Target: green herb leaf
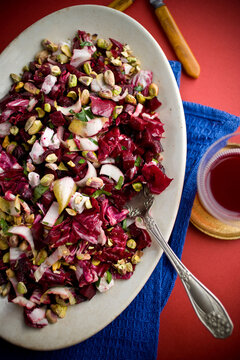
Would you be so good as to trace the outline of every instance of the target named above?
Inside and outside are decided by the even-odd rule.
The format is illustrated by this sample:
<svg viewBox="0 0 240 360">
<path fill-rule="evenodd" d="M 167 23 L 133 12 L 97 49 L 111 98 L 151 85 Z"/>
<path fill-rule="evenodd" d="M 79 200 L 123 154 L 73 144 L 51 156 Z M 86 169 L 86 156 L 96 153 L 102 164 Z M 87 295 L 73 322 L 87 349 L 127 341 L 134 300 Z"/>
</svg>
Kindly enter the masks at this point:
<svg viewBox="0 0 240 360">
<path fill-rule="evenodd" d="M 5 177 L 4 180 L 5 181 L 10 181 L 12 179 L 10 178 Z"/>
<path fill-rule="evenodd" d="M 126 150 L 128 149 L 124 146 L 120 147 L 123 149 L 121 150 Z"/>
<path fill-rule="evenodd" d="M 48 125 L 49 128 L 54 129 L 54 126 L 52 122 L 49 122 Z"/>
<path fill-rule="evenodd" d="M 77 162 L 80 164 L 82 164 L 86 162 L 86 160 L 85 159 L 81 159 Z"/>
<path fill-rule="evenodd" d="M 33 201 L 34 202 L 35 202 L 39 199 L 40 199 L 43 194 L 49 189 L 49 186 L 44 186 L 40 184 L 34 188 Z"/>
<path fill-rule="evenodd" d="M 80 47 L 82 48 L 86 46 L 93 46 L 93 44 L 92 43 L 88 41 L 85 41 L 80 43 Z"/>
<path fill-rule="evenodd" d="M 139 86 L 134 87 L 134 90 L 140 92 L 144 89 L 143 88 L 141 85 L 137 85 Z"/>
<path fill-rule="evenodd" d="M 62 214 L 56 221 L 54 225 L 58 225 L 58 224 L 62 223 L 62 222 L 64 219 L 64 215 Z"/>
<path fill-rule="evenodd" d="M 26 161 L 23 161 L 23 168 L 24 170 L 23 171 L 25 176 L 28 177 L 28 175 Z"/>
<path fill-rule="evenodd" d="M 135 161 L 134 165 L 138 167 L 141 165 L 141 161 L 142 161 L 141 157 L 138 155 L 136 160 Z"/>
<path fill-rule="evenodd" d="M 94 116 L 90 108 L 84 109 L 83 107 L 81 111 L 82 112 L 76 113 L 75 113 L 71 110 L 70 112 L 79 120 L 84 122 L 88 122 L 88 119 L 93 119 L 94 117 Z"/>
<path fill-rule="evenodd" d="M 115 187 L 116 190 L 120 190 L 121 189 L 124 182 L 124 177 L 122 176 L 120 176 L 116 186 Z"/>
<path fill-rule="evenodd" d="M 73 134 L 70 134 L 68 138 L 69 139 L 73 139 Z"/>
<path fill-rule="evenodd" d="M 0 221 L 0 225 L 4 234 L 6 234 L 9 228 L 8 224 L 5 219 L 1 218 Z"/>
<path fill-rule="evenodd" d="M 127 222 L 125 218 L 122 223 L 122 227 L 124 231 L 127 231 Z"/>
<path fill-rule="evenodd" d="M 112 275 L 108 269 L 106 272 L 107 276 L 106 280 L 108 284 L 110 283 L 112 279 Z"/>
<path fill-rule="evenodd" d="M 95 283 L 96 287 L 98 287 L 100 285 L 101 277 L 99 277 L 97 281 Z"/>
<path fill-rule="evenodd" d="M 91 138 L 88 138 L 90 141 L 96 145 L 98 145 L 98 143 L 95 139 Z"/>
<path fill-rule="evenodd" d="M 104 194 L 107 196 L 111 196 L 112 195 L 111 193 L 101 189 L 97 190 L 91 195 L 91 197 L 96 198 L 101 195 Z"/>
</svg>

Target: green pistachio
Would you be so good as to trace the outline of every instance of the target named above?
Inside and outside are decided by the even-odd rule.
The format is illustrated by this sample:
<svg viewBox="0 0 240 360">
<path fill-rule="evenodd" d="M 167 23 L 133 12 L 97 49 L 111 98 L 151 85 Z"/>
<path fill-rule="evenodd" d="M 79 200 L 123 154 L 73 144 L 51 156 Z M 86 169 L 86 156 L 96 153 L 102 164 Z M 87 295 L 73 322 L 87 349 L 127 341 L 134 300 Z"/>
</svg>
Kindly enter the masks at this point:
<svg viewBox="0 0 240 360">
<path fill-rule="evenodd" d="M 110 44 L 107 40 L 103 39 L 100 39 L 100 37 L 97 41 L 97 46 L 100 48 L 104 49 L 108 49 L 108 48 Z"/>
<path fill-rule="evenodd" d="M 55 154 L 51 153 L 53 154 L 49 154 L 45 159 L 46 162 L 51 163 L 55 163 L 57 160 L 58 158 Z"/>
<path fill-rule="evenodd" d="M 58 50 L 58 45 L 47 39 L 44 39 L 42 42 L 42 46 L 47 50 L 52 51 L 50 52 L 54 52 Z"/>
<path fill-rule="evenodd" d="M 20 81 L 20 82 L 17 83 L 15 87 L 15 91 L 18 92 L 24 87 L 24 83 Z"/>
<path fill-rule="evenodd" d="M 83 65 L 83 69 L 86 74 L 89 75 L 92 73 L 92 70 L 90 62 L 85 62 Z"/>
<path fill-rule="evenodd" d="M 69 97 L 73 99 L 74 100 L 78 99 L 77 98 L 77 95 L 75 91 L 69 91 L 67 95 L 67 97 Z"/>
<path fill-rule="evenodd" d="M 45 103 L 44 106 L 44 111 L 47 112 L 51 112 L 51 105 L 49 103 Z"/>
<path fill-rule="evenodd" d="M 42 108 L 38 107 L 35 108 L 35 109 L 38 113 L 38 117 L 41 118 L 43 118 L 45 116 L 45 112 Z"/>
<path fill-rule="evenodd" d="M 136 105 L 137 103 L 136 99 L 133 95 L 129 94 L 127 94 L 125 98 L 125 102 L 129 103 L 130 104 Z"/>
<path fill-rule="evenodd" d="M 28 140 L 27 141 L 28 144 L 33 145 L 36 140 L 36 135 L 32 135 L 32 137 Z"/>
<path fill-rule="evenodd" d="M 64 64 L 68 62 L 69 60 L 69 58 L 64 54 L 60 54 L 58 55 L 57 56 L 57 61 L 62 64 Z"/>
<path fill-rule="evenodd" d="M 64 54 L 68 57 L 71 57 L 72 55 L 72 54 L 68 45 L 66 44 L 65 44 L 61 46 L 61 50 L 63 53 Z"/>
<path fill-rule="evenodd" d="M 137 244 L 136 244 L 135 240 L 131 239 L 130 238 L 127 242 L 127 247 L 133 249 L 135 249 Z"/>
<path fill-rule="evenodd" d="M 54 175 L 52 174 L 47 174 L 43 176 L 40 180 L 40 184 L 44 186 L 50 186 L 51 184 L 54 180 Z"/>
<path fill-rule="evenodd" d="M 133 184 L 132 185 L 133 189 L 137 192 L 140 192 L 143 188 L 143 187 L 142 183 L 138 182 Z"/>
<path fill-rule="evenodd" d="M 76 87 L 77 85 L 77 78 L 75 74 L 70 74 L 68 80 L 68 86 L 71 87 Z"/>
<path fill-rule="evenodd" d="M 11 72 L 10 76 L 12 80 L 16 83 L 17 83 L 21 81 L 21 77 L 19 75 L 12 73 Z"/>
<path fill-rule="evenodd" d="M 11 125 L 10 132 L 11 134 L 15 136 L 18 134 L 19 130 L 19 128 L 17 126 L 13 125 L 12 127 Z"/>
<path fill-rule="evenodd" d="M 51 70 L 51 74 L 54 76 L 57 76 L 61 74 L 61 68 L 60 70 L 59 66 L 55 65 L 56 66 L 52 66 Z"/>
<path fill-rule="evenodd" d="M 27 289 L 24 283 L 20 281 L 19 283 L 18 281 L 17 287 L 17 291 L 21 294 L 23 295 L 27 293 Z"/>
<path fill-rule="evenodd" d="M 80 78 L 79 76 L 79 81 L 83 84 L 87 86 L 89 86 L 91 83 L 93 79 L 92 77 L 86 76 L 81 76 Z"/>
<path fill-rule="evenodd" d="M 112 114 L 114 120 L 115 119 L 119 116 L 117 115 L 120 115 L 121 114 L 123 110 L 123 106 L 121 105 L 119 106 L 115 106 L 115 107 Z"/>
<path fill-rule="evenodd" d="M 33 135 L 39 132 L 41 129 L 43 125 L 41 121 L 39 120 L 35 120 L 32 126 L 29 128 L 28 133 L 29 135 Z"/>
</svg>

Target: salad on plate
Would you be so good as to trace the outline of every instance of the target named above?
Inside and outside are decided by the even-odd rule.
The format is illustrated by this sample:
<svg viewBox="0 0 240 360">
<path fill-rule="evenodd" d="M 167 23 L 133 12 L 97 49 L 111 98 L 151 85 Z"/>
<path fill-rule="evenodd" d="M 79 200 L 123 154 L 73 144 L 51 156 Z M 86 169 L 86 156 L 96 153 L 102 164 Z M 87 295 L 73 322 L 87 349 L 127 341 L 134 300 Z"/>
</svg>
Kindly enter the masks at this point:
<svg viewBox="0 0 240 360">
<path fill-rule="evenodd" d="M 161 104 L 157 97 L 159 88 L 153 81 L 153 71 L 141 69 L 140 61 L 133 54 L 129 46 L 111 38 L 103 39 L 79 30 L 73 40 L 56 43 L 46 39 L 42 40 L 42 50 L 36 54 L 35 59 L 25 66 L 21 75 L 11 74 L 13 83 L 8 93 L 0 102 L 0 294 L 8 297 L 8 301 L 23 307 L 25 323 L 33 328 L 41 328 L 64 317 L 68 307 L 91 299 L 96 293 L 108 291 L 117 279 L 127 280 L 131 277 L 143 254 L 143 249 L 151 244 L 150 236 L 139 217 L 132 221 L 128 220 L 128 211 L 125 207 L 126 203 L 147 186 L 152 194 L 160 194 L 172 181 L 165 173 L 162 163 L 163 158 L 161 142 L 164 132 L 163 125 L 156 111 Z"/>
</svg>

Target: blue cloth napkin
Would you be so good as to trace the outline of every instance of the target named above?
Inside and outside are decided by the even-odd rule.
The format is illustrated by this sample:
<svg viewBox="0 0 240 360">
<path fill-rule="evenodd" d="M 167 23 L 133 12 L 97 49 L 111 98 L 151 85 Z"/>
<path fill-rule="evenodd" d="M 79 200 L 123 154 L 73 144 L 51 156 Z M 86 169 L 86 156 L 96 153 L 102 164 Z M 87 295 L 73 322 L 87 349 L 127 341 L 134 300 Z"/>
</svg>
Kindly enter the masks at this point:
<svg viewBox="0 0 240 360">
<path fill-rule="evenodd" d="M 16 347 L 2 340 L 0 342 L 2 359 L 35 360 L 118 360 L 154 360 L 157 356 L 157 352 L 159 329 L 159 320 L 160 314 L 168 299 L 175 284 L 176 273 L 164 254 L 145 286 L 134 300 L 122 314 L 104 329 L 89 339 L 80 344 L 61 350 L 45 352 L 36 352 Z M 209 146 L 217 139 L 227 134 L 235 131 L 240 124 L 240 118 L 212 108 L 188 102 L 183 102 L 186 120 L 188 145 L 187 146 L 187 162 L 185 180 L 180 206 L 175 225 L 169 243 L 176 254 L 181 257 L 182 251 L 187 230 L 192 206 L 196 191 L 196 177 L 199 160 Z M 169 61 L 179 86 L 181 73 L 181 63 L 173 61 Z"/>
</svg>

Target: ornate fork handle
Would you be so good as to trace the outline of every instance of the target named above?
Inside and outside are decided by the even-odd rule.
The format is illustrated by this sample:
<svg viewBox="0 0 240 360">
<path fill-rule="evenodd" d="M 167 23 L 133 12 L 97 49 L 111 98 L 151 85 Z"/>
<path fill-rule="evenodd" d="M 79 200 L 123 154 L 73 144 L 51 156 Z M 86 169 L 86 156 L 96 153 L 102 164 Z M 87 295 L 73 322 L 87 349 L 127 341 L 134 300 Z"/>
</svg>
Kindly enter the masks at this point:
<svg viewBox="0 0 240 360">
<path fill-rule="evenodd" d="M 200 320 L 211 333 L 217 338 L 225 338 L 231 335 L 233 328 L 233 324 L 229 316 L 220 301 L 189 271 L 176 255 L 168 244 L 166 243 L 160 230 L 153 218 L 147 212 L 144 217 L 144 219 L 147 229 L 151 235 L 155 237 L 176 270 L 184 286 L 193 307 Z"/>
</svg>

